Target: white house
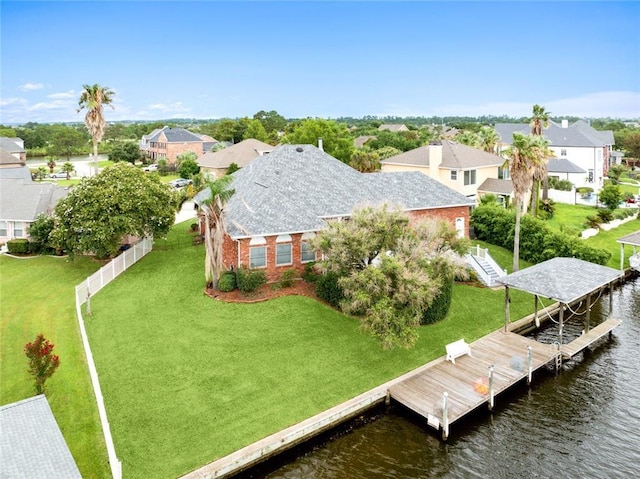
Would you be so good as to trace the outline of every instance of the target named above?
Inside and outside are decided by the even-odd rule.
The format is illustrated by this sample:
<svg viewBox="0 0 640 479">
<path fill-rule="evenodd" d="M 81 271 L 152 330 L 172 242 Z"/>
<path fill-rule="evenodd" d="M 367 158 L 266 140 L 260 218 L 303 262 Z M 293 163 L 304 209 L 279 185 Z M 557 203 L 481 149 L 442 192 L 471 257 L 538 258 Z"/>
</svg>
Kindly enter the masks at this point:
<svg viewBox="0 0 640 479">
<path fill-rule="evenodd" d="M 597 189 L 603 185 L 603 181 L 613 160 L 612 149 L 614 142 L 613 131 L 597 131 L 583 120 L 579 120 L 570 125 L 568 120 L 563 120 L 560 124 L 550 121 L 549 126 L 543 130 L 543 135 L 550 143 L 550 148 L 555 154 L 556 159 L 566 160 L 575 166 L 574 170 L 584 170 L 585 174 L 573 174 L 570 179 L 576 187 L 587 186 Z M 508 147 L 512 142 L 512 136 L 514 132 L 529 134 L 531 129 L 528 124 L 514 124 L 496 124 L 495 128 L 501 138 L 501 148 Z"/>
</svg>

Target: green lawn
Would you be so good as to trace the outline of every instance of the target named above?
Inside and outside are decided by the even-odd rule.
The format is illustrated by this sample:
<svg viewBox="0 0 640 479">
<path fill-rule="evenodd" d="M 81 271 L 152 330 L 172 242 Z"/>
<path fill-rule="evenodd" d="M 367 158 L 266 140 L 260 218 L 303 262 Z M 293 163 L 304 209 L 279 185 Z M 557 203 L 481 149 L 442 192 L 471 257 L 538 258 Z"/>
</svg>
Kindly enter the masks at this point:
<svg viewBox="0 0 640 479">
<path fill-rule="evenodd" d="M 503 292 L 465 285 L 455 285 L 453 306 L 445 321 L 421 329 L 419 342 L 413 350 L 382 351 L 375 339 L 359 330 L 357 321 L 307 297 L 286 297 L 256 304 L 227 304 L 204 296 L 203 247 L 184 240 L 186 223 L 172 232 L 173 236 L 92 299 L 92 316 L 87 323 L 116 446 L 125 477 L 172 477 L 187 472 L 326 409 L 444 354 L 444 344 L 460 338 L 471 341 L 503 325 Z M 533 297 L 514 291 L 511 304 L 513 320 L 532 312 Z"/>
<path fill-rule="evenodd" d="M 598 234 L 585 240 L 588 245 L 610 251 L 613 255 L 606 265 L 616 269 L 620 269 L 620 244 L 615 241 L 626 235 L 640 230 L 640 219 L 635 219 L 609 231 L 600 230 Z M 628 258 L 632 255 L 632 248 L 629 246 L 625 246 L 625 260 L 624 267 L 629 268 Z"/>
<path fill-rule="evenodd" d="M 99 268 L 98 264 L 85 258 L 79 258 L 71 264 L 65 258 L 43 257 L 17 259 L 2 255 L 0 259 L 0 405 L 15 402 L 35 395 L 34 381 L 27 371 L 27 359 L 23 351 L 24 345 L 42 332 L 55 346 L 54 352 L 60 357 L 60 367 L 46 383 L 47 397 L 57 421 L 82 474 L 85 478 L 105 478 L 110 476 L 101 428 L 81 341 L 75 312 L 74 287 Z"/>
<path fill-rule="evenodd" d="M 597 214 L 596 208 L 592 206 L 582 205 L 573 205 L 562 203 L 555 203 L 556 209 L 553 217 L 545 222 L 547 225 L 554 229 L 563 230 L 568 227 L 580 231 L 586 229 L 585 223 L 587 216 L 593 216 Z"/>
</svg>

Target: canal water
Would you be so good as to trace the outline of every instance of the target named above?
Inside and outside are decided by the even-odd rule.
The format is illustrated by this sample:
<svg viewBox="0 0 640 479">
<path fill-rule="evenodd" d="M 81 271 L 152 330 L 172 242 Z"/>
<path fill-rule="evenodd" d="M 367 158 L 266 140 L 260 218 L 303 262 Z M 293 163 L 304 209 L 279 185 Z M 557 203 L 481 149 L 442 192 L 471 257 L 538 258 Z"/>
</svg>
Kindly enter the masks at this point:
<svg viewBox="0 0 640 479">
<path fill-rule="evenodd" d="M 462 422 L 455 423 L 447 443 L 441 442 L 437 434 L 423 424 L 423 420 L 398 406 L 336 434 L 333 438 L 304 451 L 302 456 L 278 468 L 247 473 L 245 477 L 257 477 L 297 479 L 448 478 L 640 478 L 640 278 L 636 277 L 614 292 L 613 317 L 623 321 L 610 339 L 604 339 L 591 350 L 564 364 L 560 372 L 544 368 L 536 373 L 531 387 L 521 384 L 499 396 L 493 414 L 482 408 Z M 592 311 L 592 325 L 606 318 L 609 310 L 608 295 L 604 294 Z M 568 321 L 564 337 L 580 334 L 583 318 L 574 317 Z M 550 342 L 556 340 L 557 326 L 552 324 L 539 337 L 539 341 Z"/>
</svg>

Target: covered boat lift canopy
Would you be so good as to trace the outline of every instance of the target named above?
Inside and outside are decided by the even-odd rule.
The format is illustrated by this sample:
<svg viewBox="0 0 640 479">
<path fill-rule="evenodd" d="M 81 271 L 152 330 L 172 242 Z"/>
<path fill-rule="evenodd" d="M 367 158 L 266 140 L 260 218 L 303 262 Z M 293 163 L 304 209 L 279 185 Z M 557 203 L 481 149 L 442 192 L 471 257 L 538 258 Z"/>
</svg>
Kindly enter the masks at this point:
<svg viewBox="0 0 640 479">
<path fill-rule="evenodd" d="M 631 268 L 640 271 L 640 253 L 637 252 L 636 248 L 640 246 L 640 230 L 620 238 L 616 240 L 621 245 L 620 256 L 620 269 L 623 270 L 624 268 L 624 248 L 627 244 L 633 246 L 633 255 L 629 259 L 629 261 Z"/>
<path fill-rule="evenodd" d="M 570 305 L 586 298 L 585 334 L 589 335 L 589 323 L 591 304 L 591 295 L 596 292 L 608 287 L 612 293 L 614 283 L 622 278 L 624 273 L 609 267 L 599 265 L 575 258 L 567 258 L 557 257 L 500 278 L 496 282 L 505 286 L 505 333 L 508 329 L 510 312 L 509 287 L 530 293 L 535 296 L 535 315 L 536 325 L 539 325 L 538 316 L 538 300 L 540 296 L 559 302 L 559 346 L 562 350 L 563 319 L 564 309 Z M 590 341 L 582 341 L 587 345 L 611 331 L 619 322 L 611 319 L 610 328 L 600 328 L 597 333 L 594 328 L 593 337 Z M 610 294 L 609 316 L 611 314 L 613 295 Z M 571 357 L 573 353 L 563 355 Z"/>
</svg>

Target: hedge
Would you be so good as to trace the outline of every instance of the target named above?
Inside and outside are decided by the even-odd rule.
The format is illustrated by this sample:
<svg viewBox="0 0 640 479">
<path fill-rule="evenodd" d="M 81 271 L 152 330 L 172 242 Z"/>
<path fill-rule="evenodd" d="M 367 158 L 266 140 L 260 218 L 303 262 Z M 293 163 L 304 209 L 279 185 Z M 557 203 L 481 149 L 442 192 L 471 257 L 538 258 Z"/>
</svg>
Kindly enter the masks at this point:
<svg viewBox="0 0 640 479">
<path fill-rule="evenodd" d="M 611 256 L 610 252 L 589 246 L 582 242 L 579 238 L 551 229 L 541 220 L 526 215 L 521 218 L 520 245 L 520 258 L 535 264 L 556 257 L 573 257 L 594 263 L 603 265 L 607 263 Z M 513 250 L 515 222 L 515 212 L 506 210 L 498 205 L 481 205 L 472 212 L 472 222 L 477 238 L 484 241 Z"/>
<path fill-rule="evenodd" d="M 264 270 L 252 270 L 244 267 L 239 268 L 236 275 L 237 287 L 244 292 L 252 292 L 259 288 L 262 285 L 266 283 L 266 274 Z"/>
<path fill-rule="evenodd" d="M 231 271 L 225 271 L 221 276 L 218 283 L 218 289 L 222 292 L 228 292 L 233 291 L 236 287 L 236 274 Z"/>
<path fill-rule="evenodd" d="M 28 239 L 22 238 L 17 238 L 19 239 L 14 239 L 7 241 L 8 252 L 12 254 L 27 254 L 31 251 L 30 247 L 30 243 Z"/>
<path fill-rule="evenodd" d="M 315 289 L 317 296 L 338 309 L 341 301 L 344 299 L 344 293 L 341 287 L 339 286 L 338 281 L 340 277 L 337 273 L 329 271 L 325 274 L 321 275 L 317 278 L 315 283 L 316 287 Z"/>
<path fill-rule="evenodd" d="M 437 322 L 445 318 L 450 308 L 453 291 L 453 280 L 445 281 L 445 282 L 442 288 L 429 307 L 424 313 L 421 319 L 421 324 L 424 325 Z"/>
</svg>

